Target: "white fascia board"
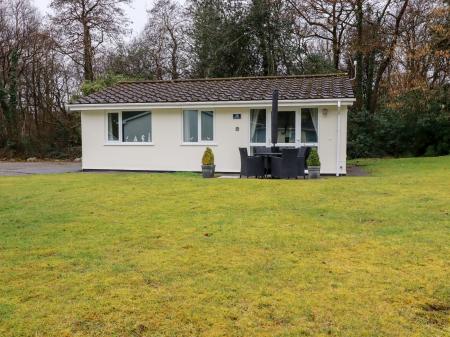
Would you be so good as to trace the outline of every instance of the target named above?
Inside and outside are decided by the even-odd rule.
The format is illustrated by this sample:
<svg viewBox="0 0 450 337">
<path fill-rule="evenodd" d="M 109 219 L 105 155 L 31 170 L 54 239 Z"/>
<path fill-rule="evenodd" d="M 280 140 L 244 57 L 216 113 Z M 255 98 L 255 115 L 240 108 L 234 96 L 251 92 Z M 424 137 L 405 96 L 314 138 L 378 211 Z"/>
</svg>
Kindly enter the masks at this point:
<svg viewBox="0 0 450 337">
<path fill-rule="evenodd" d="M 188 102 L 166 103 L 124 103 L 102 104 L 69 104 L 65 106 L 70 110 L 68 111 L 85 111 L 108 110 L 134 110 L 139 109 L 148 110 L 156 108 L 161 109 L 188 108 L 228 108 L 232 107 L 243 108 L 256 107 L 254 108 L 271 106 L 272 102 L 271 100 L 262 100 L 260 101 L 223 101 L 201 102 Z M 324 106 L 337 105 L 340 100 L 342 105 L 351 105 L 357 100 L 353 98 L 346 98 L 344 99 L 319 99 L 297 100 L 279 100 L 279 107 L 306 106 Z"/>
</svg>

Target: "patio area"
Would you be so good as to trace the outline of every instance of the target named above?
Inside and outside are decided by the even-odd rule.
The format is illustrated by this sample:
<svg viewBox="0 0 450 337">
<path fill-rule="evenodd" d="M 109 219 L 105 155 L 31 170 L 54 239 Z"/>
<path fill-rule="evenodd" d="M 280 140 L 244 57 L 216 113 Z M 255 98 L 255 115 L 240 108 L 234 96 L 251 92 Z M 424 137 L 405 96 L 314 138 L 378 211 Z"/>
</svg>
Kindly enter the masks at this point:
<svg viewBox="0 0 450 337">
<path fill-rule="evenodd" d="M 251 140 L 250 147 L 240 147 L 240 172 L 239 177 L 271 178 L 284 179 L 296 179 L 309 177 L 310 179 L 319 178 L 321 172 L 326 172 L 321 166 L 319 151 L 323 155 L 328 167 L 335 166 L 334 172 L 336 176 L 345 175 L 347 171 L 342 169 L 346 166 L 341 160 L 342 154 L 346 153 L 341 151 L 341 143 L 337 141 L 335 159 L 331 159 L 334 154 L 319 148 L 318 110 L 314 108 L 305 108 L 299 119 L 294 111 L 279 110 L 279 90 L 272 90 L 272 102 L 270 123 L 267 129 L 265 120 L 266 110 L 253 110 L 251 116 Z M 300 127 L 297 126 L 296 118 L 300 120 Z M 327 115 L 326 108 L 321 114 Z M 340 131 L 338 127 L 337 132 L 340 140 Z M 340 124 L 338 115 L 338 126 Z"/>
<path fill-rule="evenodd" d="M 297 179 L 300 177 L 305 179 L 307 174 L 311 177 L 317 178 L 317 167 L 312 167 L 309 173 L 307 162 L 311 152 L 311 147 L 290 148 L 268 147 L 252 147 L 253 156 L 249 156 L 247 148 L 239 148 L 241 160 L 241 166 L 240 177 L 248 177 L 253 176 L 257 178 L 272 178 Z M 317 156 L 317 152 L 315 152 L 314 156 Z"/>
</svg>

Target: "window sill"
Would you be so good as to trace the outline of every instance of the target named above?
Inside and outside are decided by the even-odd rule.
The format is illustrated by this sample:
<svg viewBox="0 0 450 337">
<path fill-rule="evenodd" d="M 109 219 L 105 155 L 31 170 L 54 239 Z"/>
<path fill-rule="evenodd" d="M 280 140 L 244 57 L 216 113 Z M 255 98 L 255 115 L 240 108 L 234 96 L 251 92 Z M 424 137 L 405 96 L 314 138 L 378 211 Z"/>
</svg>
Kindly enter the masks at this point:
<svg viewBox="0 0 450 337">
<path fill-rule="evenodd" d="M 318 143 L 302 143 L 299 145 L 303 146 L 312 147 L 317 147 L 318 145 Z"/>
<path fill-rule="evenodd" d="M 213 142 L 184 142 L 179 145 L 183 146 L 218 146 L 218 144 Z"/>
<path fill-rule="evenodd" d="M 252 147 L 256 147 L 261 146 L 266 147 L 270 147 L 273 145 L 266 143 L 250 143 L 250 145 L 248 146 Z"/>
<path fill-rule="evenodd" d="M 104 146 L 153 146 L 156 145 L 152 142 L 118 142 L 116 143 L 112 142 L 108 142 L 110 143 L 105 143 Z"/>
<path fill-rule="evenodd" d="M 275 146 L 278 147 L 297 147 L 301 146 L 316 147 L 318 146 L 318 143 L 276 143 Z M 264 146 L 269 148 L 273 146 L 273 144 L 269 143 L 250 143 L 249 146 L 252 147 Z"/>
</svg>

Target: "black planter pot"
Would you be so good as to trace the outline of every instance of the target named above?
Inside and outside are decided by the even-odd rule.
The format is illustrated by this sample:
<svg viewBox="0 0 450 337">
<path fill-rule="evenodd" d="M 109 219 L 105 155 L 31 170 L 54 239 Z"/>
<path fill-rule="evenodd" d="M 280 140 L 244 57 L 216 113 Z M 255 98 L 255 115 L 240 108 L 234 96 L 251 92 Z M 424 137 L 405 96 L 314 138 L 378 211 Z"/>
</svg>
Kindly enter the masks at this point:
<svg viewBox="0 0 450 337">
<path fill-rule="evenodd" d="M 215 165 L 202 165 L 202 172 L 203 178 L 213 178 L 215 173 Z"/>
<path fill-rule="evenodd" d="M 310 179 L 316 179 L 320 178 L 320 166 L 308 166 L 308 175 Z"/>
</svg>

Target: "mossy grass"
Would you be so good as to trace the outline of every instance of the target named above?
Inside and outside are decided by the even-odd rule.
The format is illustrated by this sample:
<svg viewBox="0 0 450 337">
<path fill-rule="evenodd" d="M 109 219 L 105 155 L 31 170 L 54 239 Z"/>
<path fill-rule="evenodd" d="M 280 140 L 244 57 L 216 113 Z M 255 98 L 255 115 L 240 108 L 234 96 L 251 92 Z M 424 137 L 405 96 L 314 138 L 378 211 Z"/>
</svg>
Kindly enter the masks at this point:
<svg viewBox="0 0 450 337">
<path fill-rule="evenodd" d="M 372 160 L 359 161 L 371 174 L 366 177 L 327 178 L 319 180 L 219 179 L 203 180 L 199 174 L 141 174 L 137 173 L 99 174 L 94 173 L 0 177 L 0 337 L 47 336 L 339 336 L 358 337 L 381 336 L 449 336 L 450 297 L 450 206 L 450 157 L 435 158 Z"/>
</svg>

